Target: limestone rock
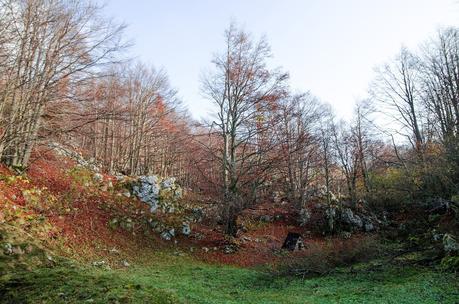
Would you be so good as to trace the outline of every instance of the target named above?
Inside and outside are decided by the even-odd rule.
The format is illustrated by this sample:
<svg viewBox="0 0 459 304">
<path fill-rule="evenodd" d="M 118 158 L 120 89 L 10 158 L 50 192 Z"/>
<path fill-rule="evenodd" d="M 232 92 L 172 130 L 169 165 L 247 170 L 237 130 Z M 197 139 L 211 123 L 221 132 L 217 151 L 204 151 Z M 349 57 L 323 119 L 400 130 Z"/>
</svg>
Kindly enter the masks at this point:
<svg viewBox="0 0 459 304">
<path fill-rule="evenodd" d="M 169 228 L 171 229 L 167 229 L 163 231 L 160 235 L 160 236 L 163 240 L 170 241 L 175 235 L 175 229 L 173 228 Z"/>
<path fill-rule="evenodd" d="M 191 234 L 191 228 L 189 224 L 187 223 L 183 223 L 182 228 L 182 234 L 188 236 Z"/>
<path fill-rule="evenodd" d="M 459 252 L 459 244 L 455 237 L 453 235 L 446 233 L 443 237 L 443 243 L 444 249 L 447 253 L 458 252 Z"/>
<path fill-rule="evenodd" d="M 4 243 L 3 250 L 3 251 L 5 255 L 9 255 L 13 254 L 13 247 L 10 243 L 6 243 L 5 245 Z"/>
<path fill-rule="evenodd" d="M 361 218 L 357 215 L 353 213 L 353 211 L 349 208 L 345 208 L 342 213 L 341 216 L 342 221 L 345 223 L 358 228 L 362 228 L 363 226 L 363 222 Z"/>
<path fill-rule="evenodd" d="M 96 182 L 102 182 L 103 180 L 103 175 L 99 173 L 95 173 L 93 176 L 93 180 Z"/>
<path fill-rule="evenodd" d="M 305 208 L 302 208 L 299 213 L 299 220 L 300 226 L 304 226 L 304 225 L 308 224 L 311 218 L 311 214 L 309 210 Z"/>
</svg>

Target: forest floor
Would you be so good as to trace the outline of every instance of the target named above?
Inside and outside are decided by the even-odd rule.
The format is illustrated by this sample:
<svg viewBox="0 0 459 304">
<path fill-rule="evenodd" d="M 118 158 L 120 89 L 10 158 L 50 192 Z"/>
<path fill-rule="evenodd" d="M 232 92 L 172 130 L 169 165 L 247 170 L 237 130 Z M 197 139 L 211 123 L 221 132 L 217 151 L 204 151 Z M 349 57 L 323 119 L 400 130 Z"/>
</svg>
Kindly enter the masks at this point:
<svg viewBox="0 0 459 304">
<path fill-rule="evenodd" d="M 295 277 L 281 276 L 271 270 L 277 263 L 300 255 L 307 256 L 310 252 L 290 253 L 279 250 L 287 232 L 297 230 L 283 210 L 261 205 L 262 212 L 284 213 L 281 221 L 267 223 L 252 221 L 244 235 L 250 242 L 239 242 L 239 250 L 231 254 L 224 253 L 221 248 L 229 241 L 220 232 L 203 224 L 193 226 L 193 231 L 199 232 L 204 238 L 176 237 L 177 243 L 163 241 L 156 233 L 146 233 L 140 224 L 148 209 L 134 199 L 118 195 L 101 184 L 93 184 L 82 171 L 75 170 L 74 163 L 49 155 L 31 166 L 26 176 L 18 176 L 4 168 L 0 169 L 0 303 L 418 303 L 459 303 L 459 281 L 456 274 L 442 272 L 432 267 L 415 266 L 410 263 L 389 263 L 377 260 L 336 269 L 322 276 Z M 111 228 L 109 224 L 113 218 L 128 219 L 133 223 L 132 229 Z M 313 247 L 332 240 L 312 236 L 306 239 L 307 245 Z M 356 235 L 349 242 L 356 244 L 361 241 L 362 236 Z"/>
</svg>

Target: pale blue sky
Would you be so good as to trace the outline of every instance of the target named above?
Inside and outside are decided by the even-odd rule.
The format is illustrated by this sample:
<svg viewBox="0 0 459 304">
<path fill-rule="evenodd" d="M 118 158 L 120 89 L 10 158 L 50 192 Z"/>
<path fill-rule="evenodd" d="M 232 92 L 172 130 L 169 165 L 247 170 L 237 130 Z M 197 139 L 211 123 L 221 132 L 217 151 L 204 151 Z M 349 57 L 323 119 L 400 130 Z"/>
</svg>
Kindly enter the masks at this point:
<svg viewBox="0 0 459 304">
<path fill-rule="evenodd" d="M 206 116 L 209 110 L 209 103 L 201 97 L 199 78 L 203 70 L 210 67 L 213 54 L 223 48 L 223 32 L 233 19 L 256 37 L 266 35 L 274 51 L 273 66 L 281 66 L 290 73 L 292 88 L 301 91 L 310 91 L 324 101 L 332 104 L 339 117 L 350 117 L 356 99 L 365 97 L 368 85 L 373 76 L 373 68 L 392 57 L 403 45 L 413 48 L 434 34 L 438 26 L 459 25 L 459 0 L 258 0 L 237 0 L 233 1 L 213 0 L 107 0 L 106 12 L 109 16 L 128 24 L 127 35 L 135 44 L 129 52 L 141 61 L 166 69 L 173 86 L 179 91 L 179 95 L 195 118 Z"/>
</svg>

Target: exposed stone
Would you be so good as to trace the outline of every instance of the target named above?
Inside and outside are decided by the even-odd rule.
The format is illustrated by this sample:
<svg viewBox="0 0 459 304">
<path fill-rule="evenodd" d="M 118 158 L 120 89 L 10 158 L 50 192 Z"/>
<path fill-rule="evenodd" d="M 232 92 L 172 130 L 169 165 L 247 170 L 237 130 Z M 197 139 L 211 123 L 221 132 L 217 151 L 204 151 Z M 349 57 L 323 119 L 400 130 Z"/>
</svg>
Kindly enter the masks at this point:
<svg viewBox="0 0 459 304">
<path fill-rule="evenodd" d="M 49 144 L 50 149 L 51 148 L 59 155 L 65 156 L 70 158 L 76 161 L 76 162 L 79 166 L 84 167 L 94 172 L 99 172 L 100 170 L 99 165 L 95 159 L 91 157 L 88 161 L 83 157 L 81 153 L 76 152 L 74 149 L 70 149 L 63 146 L 59 143 L 55 142 Z"/>
<path fill-rule="evenodd" d="M 370 222 L 366 222 L 364 226 L 364 227 L 365 232 L 371 232 L 375 230 L 375 229 L 374 225 Z"/>
<path fill-rule="evenodd" d="M 175 187 L 175 183 L 176 179 L 173 177 L 169 177 L 171 178 L 167 178 L 163 180 L 161 184 L 162 188 L 167 189 L 173 189 Z"/>
<path fill-rule="evenodd" d="M 260 216 L 259 220 L 262 222 L 271 222 L 273 221 L 273 217 L 269 215 L 264 215 Z"/>
<path fill-rule="evenodd" d="M 341 233 L 341 237 L 344 239 L 350 239 L 352 235 L 350 232 L 344 231 Z"/>
<path fill-rule="evenodd" d="M 5 255 L 9 255 L 13 254 L 13 246 L 9 243 L 7 243 L 3 245 L 3 251 Z"/>
<path fill-rule="evenodd" d="M 99 173 L 95 173 L 93 176 L 94 181 L 99 182 L 103 181 L 103 175 Z"/>
<path fill-rule="evenodd" d="M 102 267 L 106 265 L 106 262 L 103 260 L 99 261 L 94 261 L 92 264 L 92 266 L 97 267 Z"/>
<path fill-rule="evenodd" d="M 167 229 L 163 231 L 160 235 L 160 236 L 163 240 L 170 241 L 175 235 L 175 229 L 173 228 L 169 229 Z"/>
<path fill-rule="evenodd" d="M 453 235 L 446 233 L 443 237 L 443 243 L 444 249 L 447 253 L 458 252 L 459 252 L 459 244 L 455 237 Z"/>
<path fill-rule="evenodd" d="M 204 212 L 202 208 L 196 208 L 196 207 L 191 209 L 191 216 L 193 221 L 197 222 L 201 222 L 203 220 L 204 216 Z"/>
<path fill-rule="evenodd" d="M 352 226 L 359 228 L 359 229 L 363 227 L 363 223 L 361 218 L 357 215 L 356 216 L 350 208 L 346 208 L 342 211 L 341 218 L 343 222 Z"/>
<path fill-rule="evenodd" d="M 128 267 L 131 265 L 125 260 L 123 260 L 121 264 L 123 265 L 121 266 Z"/>
<path fill-rule="evenodd" d="M 280 192 L 276 191 L 274 192 L 273 193 L 273 199 L 274 203 L 280 203 L 282 200 L 282 194 Z"/>
<path fill-rule="evenodd" d="M 309 210 L 305 208 L 302 208 L 299 213 L 299 220 L 300 226 L 304 226 L 304 225 L 308 224 L 311 218 L 311 214 Z"/>
<path fill-rule="evenodd" d="M 229 245 L 225 245 L 223 249 L 223 252 L 226 254 L 231 254 L 235 253 L 238 249 L 236 245 L 230 244 Z"/>
<path fill-rule="evenodd" d="M 188 236 L 191 234 L 191 228 L 189 224 L 187 223 L 183 223 L 182 226 L 182 234 Z"/>
<path fill-rule="evenodd" d="M 111 248 L 109 252 L 112 254 L 114 254 L 119 255 L 120 253 L 120 251 L 115 248 Z"/>
<path fill-rule="evenodd" d="M 152 213 L 156 212 L 161 202 L 161 207 L 165 213 L 174 213 L 175 209 L 172 203 L 182 197 L 182 190 L 173 177 L 167 178 L 161 181 L 160 178 L 154 175 L 148 176 L 141 176 L 136 180 L 132 182 L 132 193 L 143 202 L 149 205 Z"/>
</svg>

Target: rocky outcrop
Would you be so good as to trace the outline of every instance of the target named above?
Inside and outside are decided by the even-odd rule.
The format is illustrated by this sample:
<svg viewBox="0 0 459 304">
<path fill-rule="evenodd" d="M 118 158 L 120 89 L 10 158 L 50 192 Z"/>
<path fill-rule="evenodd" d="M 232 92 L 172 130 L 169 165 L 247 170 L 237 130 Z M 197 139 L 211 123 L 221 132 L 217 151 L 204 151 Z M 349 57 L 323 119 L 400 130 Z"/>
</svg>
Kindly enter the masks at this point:
<svg viewBox="0 0 459 304">
<path fill-rule="evenodd" d="M 156 212 L 158 208 L 162 208 L 162 211 L 166 213 L 174 213 L 176 209 L 175 203 L 182 198 L 183 194 L 182 188 L 180 186 L 173 177 L 166 178 L 162 179 L 154 174 L 149 176 L 142 176 L 134 178 L 130 177 L 117 177 L 118 182 L 121 184 L 121 188 L 124 188 L 123 193 L 124 197 L 131 197 L 132 194 L 141 201 L 149 206 L 152 213 Z"/>
<path fill-rule="evenodd" d="M 98 172 L 100 171 L 100 167 L 96 160 L 93 158 L 88 159 L 88 160 L 84 158 L 82 154 L 77 152 L 73 149 L 72 149 L 65 147 L 59 143 L 55 142 L 52 142 L 47 145 L 51 148 L 59 155 L 67 157 L 75 161 L 78 165 L 88 169 L 94 172 Z"/>
<path fill-rule="evenodd" d="M 141 201 L 149 205 L 151 212 L 155 212 L 158 208 L 159 199 L 160 185 L 159 180 L 157 176 L 140 176 L 137 181 L 132 182 L 132 193 Z"/>
<path fill-rule="evenodd" d="M 444 251 L 450 254 L 453 253 L 459 253 L 459 243 L 453 235 L 446 233 L 443 237 L 443 243 Z"/>
<path fill-rule="evenodd" d="M 306 208 L 302 208 L 299 213 L 299 222 L 300 226 L 303 226 L 309 223 L 311 219 L 311 212 Z"/>
<path fill-rule="evenodd" d="M 354 231 L 371 232 L 377 230 L 381 222 L 378 219 L 375 215 L 361 205 L 358 207 L 351 208 L 351 205 L 344 202 L 330 204 L 324 203 L 317 203 L 301 209 L 298 214 L 298 221 L 301 226 L 311 225 L 311 228 L 322 234 L 334 234 L 344 232 L 356 232 Z"/>
</svg>

